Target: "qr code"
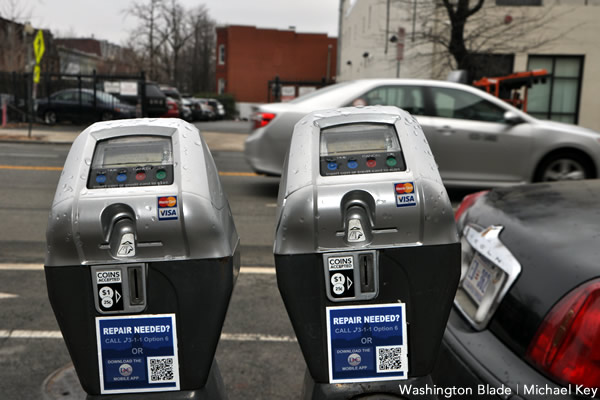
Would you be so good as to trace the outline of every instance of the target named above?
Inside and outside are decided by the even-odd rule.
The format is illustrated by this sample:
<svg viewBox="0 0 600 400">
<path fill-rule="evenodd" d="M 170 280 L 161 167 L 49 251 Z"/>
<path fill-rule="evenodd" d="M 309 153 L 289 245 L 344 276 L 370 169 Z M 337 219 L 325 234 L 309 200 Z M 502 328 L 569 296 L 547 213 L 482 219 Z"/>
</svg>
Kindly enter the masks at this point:
<svg viewBox="0 0 600 400">
<path fill-rule="evenodd" d="M 380 347 L 376 347 L 377 355 L 377 372 L 397 372 L 406 371 L 406 357 L 403 353 L 403 348 L 400 346 L 384 346 Z"/>
<path fill-rule="evenodd" d="M 167 356 L 165 357 L 148 357 L 148 377 L 149 375 L 148 383 L 154 383 L 175 382 L 174 357 Z"/>
</svg>

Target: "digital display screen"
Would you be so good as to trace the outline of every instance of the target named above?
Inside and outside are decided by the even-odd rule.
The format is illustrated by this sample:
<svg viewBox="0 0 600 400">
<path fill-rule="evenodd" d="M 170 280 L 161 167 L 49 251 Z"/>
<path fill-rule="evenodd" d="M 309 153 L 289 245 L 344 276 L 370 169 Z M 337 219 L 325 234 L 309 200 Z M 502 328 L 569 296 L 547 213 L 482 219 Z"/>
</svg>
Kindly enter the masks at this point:
<svg viewBox="0 0 600 400">
<path fill-rule="evenodd" d="M 406 164 L 404 159 L 400 142 L 394 125 L 383 123 L 364 123 L 359 123 L 339 125 L 322 129 L 320 137 L 320 153 L 319 168 L 321 176 L 333 176 L 406 171 Z"/>
<path fill-rule="evenodd" d="M 106 140 L 98 143 L 94 153 L 92 164 L 92 168 L 113 168 L 133 166 L 164 165 L 169 165 L 173 163 L 172 148 L 170 138 L 151 136 L 130 136 Z"/>
<path fill-rule="evenodd" d="M 323 129 L 321 133 L 321 137 L 320 156 L 334 156 L 348 154 L 361 154 L 400 151 L 400 146 L 396 132 L 393 126 L 388 124 L 350 124 Z"/>
</svg>

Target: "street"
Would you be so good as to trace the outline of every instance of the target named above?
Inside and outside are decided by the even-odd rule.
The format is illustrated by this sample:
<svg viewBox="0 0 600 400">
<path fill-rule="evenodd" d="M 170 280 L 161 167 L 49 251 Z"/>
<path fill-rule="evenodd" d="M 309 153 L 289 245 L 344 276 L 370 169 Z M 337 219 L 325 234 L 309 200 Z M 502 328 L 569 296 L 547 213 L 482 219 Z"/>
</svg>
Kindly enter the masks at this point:
<svg viewBox="0 0 600 400">
<path fill-rule="evenodd" d="M 62 392 L 54 386 L 54 378 L 44 383 L 52 374 L 71 363 L 48 300 L 43 269 L 47 217 L 64 161 L 70 146 L 64 144 L 14 143 L 0 142 L 0 174 L 1 178 L 0 203 L 0 325 L 0 399 L 40 399 L 42 391 L 48 388 Z M 301 390 L 305 367 L 303 358 L 277 288 L 272 251 L 276 207 L 279 178 L 253 175 L 240 151 L 214 151 L 213 156 L 221 174 L 221 180 L 228 196 L 241 242 L 242 272 L 237 281 L 216 355 L 226 388 L 230 399 L 286 399 L 298 397 Z M 61 392 L 57 398 L 73 399 L 84 394 Z M 239 122 L 237 135 L 243 140 L 247 126 Z"/>
</svg>

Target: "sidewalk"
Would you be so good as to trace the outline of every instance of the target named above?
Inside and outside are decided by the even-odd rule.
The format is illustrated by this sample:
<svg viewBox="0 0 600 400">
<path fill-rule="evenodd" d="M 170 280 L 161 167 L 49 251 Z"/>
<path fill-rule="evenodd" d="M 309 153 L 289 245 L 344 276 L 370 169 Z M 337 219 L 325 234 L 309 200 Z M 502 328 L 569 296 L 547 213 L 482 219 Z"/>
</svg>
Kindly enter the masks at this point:
<svg viewBox="0 0 600 400">
<path fill-rule="evenodd" d="M 32 125 L 31 136 L 29 136 L 28 124 L 11 124 L 4 128 L 0 128 L 0 142 L 35 143 L 44 143 L 71 144 L 75 139 L 86 127 L 82 126 L 65 125 L 52 127 L 36 124 Z M 243 152 L 244 148 L 244 142 L 247 135 L 236 133 L 213 132 L 200 131 L 211 151 L 226 151 Z"/>
</svg>

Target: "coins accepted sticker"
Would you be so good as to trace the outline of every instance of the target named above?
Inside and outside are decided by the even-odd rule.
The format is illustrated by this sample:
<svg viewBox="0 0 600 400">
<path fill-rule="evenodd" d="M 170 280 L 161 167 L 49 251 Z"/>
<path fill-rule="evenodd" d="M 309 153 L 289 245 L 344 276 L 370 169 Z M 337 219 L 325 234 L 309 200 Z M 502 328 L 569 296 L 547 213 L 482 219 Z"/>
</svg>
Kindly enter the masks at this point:
<svg viewBox="0 0 600 400">
<path fill-rule="evenodd" d="M 381 304 L 337 307 L 330 307 L 326 308 L 329 369 L 329 383 L 353 383 L 357 382 L 408 379 L 408 365 L 406 321 L 406 311 L 404 302 L 392 304 Z"/>
</svg>

